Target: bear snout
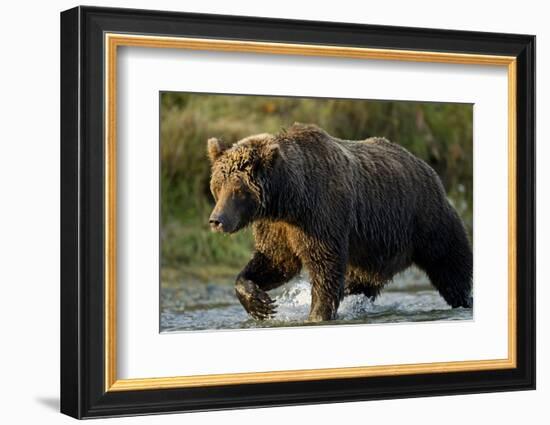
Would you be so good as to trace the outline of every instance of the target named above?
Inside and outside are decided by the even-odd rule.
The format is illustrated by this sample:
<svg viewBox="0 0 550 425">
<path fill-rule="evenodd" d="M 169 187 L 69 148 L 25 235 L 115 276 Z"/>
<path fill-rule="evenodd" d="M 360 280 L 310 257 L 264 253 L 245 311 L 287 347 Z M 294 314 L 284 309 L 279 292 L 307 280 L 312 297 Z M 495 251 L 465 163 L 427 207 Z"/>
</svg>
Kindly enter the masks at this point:
<svg viewBox="0 0 550 425">
<path fill-rule="evenodd" d="M 222 232 L 226 231 L 225 227 L 223 226 L 227 227 L 227 222 L 226 218 L 223 214 L 213 213 L 212 213 L 209 219 L 209 223 L 211 228 L 213 231 Z"/>
</svg>

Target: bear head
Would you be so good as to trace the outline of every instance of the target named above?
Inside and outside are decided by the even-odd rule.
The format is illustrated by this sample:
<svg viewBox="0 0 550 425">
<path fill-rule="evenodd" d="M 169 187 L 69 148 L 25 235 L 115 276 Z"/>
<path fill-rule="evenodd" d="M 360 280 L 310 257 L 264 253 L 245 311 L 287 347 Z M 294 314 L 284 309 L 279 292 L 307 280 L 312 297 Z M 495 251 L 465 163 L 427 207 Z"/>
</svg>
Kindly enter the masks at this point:
<svg viewBox="0 0 550 425">
<path fill-rule="evenodd" d="M 269 198 L 266 188 L 269 178 L 269 174 L 280 155 L 280 147 L 275 137 L 269 134 L 258 134 L 241 140 L 233 145 L 226 144 L 222 140 L 215 138 L 210 138 L 207 143 L 207 151 L 211 166 L 211 175 L 210 188 L 216 203 L 209 219 L 211 230 L 228 233 L 234 233 L 248 225 L 261 216 L 265 211 Z"/>
</svg>

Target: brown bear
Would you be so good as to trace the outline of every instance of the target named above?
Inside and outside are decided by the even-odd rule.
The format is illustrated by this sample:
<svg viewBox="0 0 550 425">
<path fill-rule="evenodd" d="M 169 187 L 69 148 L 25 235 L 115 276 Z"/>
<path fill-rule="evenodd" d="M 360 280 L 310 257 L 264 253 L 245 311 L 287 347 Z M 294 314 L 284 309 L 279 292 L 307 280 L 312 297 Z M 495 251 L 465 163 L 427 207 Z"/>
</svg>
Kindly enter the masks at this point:
<svg viewBox="0 0 550 425">
<path fill-rule="evenodd" d="M 261 134 L 248 137 L 230 146 L 215 138 L 208 139 L 208 155 L 212 165 L 211 190 L 216 202 L 209 221 L 213 231 L 233 233 L 252 223 L 256 248 L 251 259 L 236 279 L 236 295 L 248 313 L 256 319 L 267 319 L 276 313 L 274 302 L 266 292 L 287 282 L 306 266 L 311 278 L 312 298 L 309 321 L 335 320 L 340 301 L 346 294 L 363 294 L 374 299 L 386 283 L 397 273 L 414 264 L 426 272 L 432 283 L 451 307 L 472 307 L 472 250 L 462 221 L 448 200 L 439 177 L 431 167 L 402 147 L 383 138 L 373 137 L 359 142 L 337 139 L 315 125 L 295 124 L 275 135 Z"/>
</svg>

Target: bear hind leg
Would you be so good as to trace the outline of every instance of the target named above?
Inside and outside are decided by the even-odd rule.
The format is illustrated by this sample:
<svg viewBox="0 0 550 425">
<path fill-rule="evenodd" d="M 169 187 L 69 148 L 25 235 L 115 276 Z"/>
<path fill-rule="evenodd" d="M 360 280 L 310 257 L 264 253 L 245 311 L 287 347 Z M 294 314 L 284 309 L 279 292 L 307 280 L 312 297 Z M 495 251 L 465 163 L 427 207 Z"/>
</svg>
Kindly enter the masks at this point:
<svg viewBox="0 0 550 425">
<path fill-rule="evenodd" d="M 470 308 L 473 306 L 472 289 L 473 259 L 471 249 L 465 234 L 460 233 L 458 237 L 453 238 L 437 249 L 433 246 L 422 251 L 420 255 L 417 254 L 414 262 L 422 269 L 426 272 L 431 282 L 448 304 L 453 308 L 462 307 Z"/>
<path fill-rule="evenodd" d="M 451 307 L 455 308 L 460 307 L 471 308 L 473 305 L 471 278 L 461 267 L 453 266 L 449 266 L 449 263 L 444 263 L 440 265 L 433 265 L 426 270 L 429 278 L 440 294 Z"/>
<path fill-rule="evenodd" d="M 359 295 L 361 294 L 373 301 L 378 297 L 384 285 L 380 285 L 369 283 L 360 282 L 352 281 L 346 281 L 346 285 L 345 289 L 344 296 L 353 295 Z"/>
<path fill-rule="evenodd" d="M 363 295 L 373 301 L 378 297 L 387 282 L 391 281 L 391 276 L 384 277 L 380 274 L 373 273 L 373 272 L 357 266 L 348 265 L 345 282 L 345 287 L 344 296 L 351 295 Z"/>
</svg>

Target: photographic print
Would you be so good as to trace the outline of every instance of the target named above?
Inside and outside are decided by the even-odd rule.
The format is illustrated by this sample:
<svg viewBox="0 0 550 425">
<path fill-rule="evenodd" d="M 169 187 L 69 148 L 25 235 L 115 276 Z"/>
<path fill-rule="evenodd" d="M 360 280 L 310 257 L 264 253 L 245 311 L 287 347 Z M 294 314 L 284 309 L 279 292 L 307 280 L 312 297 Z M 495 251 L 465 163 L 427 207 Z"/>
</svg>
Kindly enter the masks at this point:
<svg viewBox="0 0 550 425">
<path fill-rule="evenodd" d="M 473 104 L 285 97 L 174 92 L 160 92 L 160 241 L 161 259 L 160 282 L 160 332 L 168 332 L 323 325 L 382 324 L 405 322 L 471 320 L 473 312 L 473 149 Z"/>
</svg>

